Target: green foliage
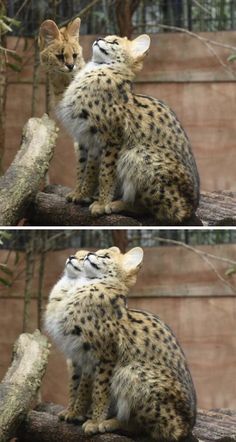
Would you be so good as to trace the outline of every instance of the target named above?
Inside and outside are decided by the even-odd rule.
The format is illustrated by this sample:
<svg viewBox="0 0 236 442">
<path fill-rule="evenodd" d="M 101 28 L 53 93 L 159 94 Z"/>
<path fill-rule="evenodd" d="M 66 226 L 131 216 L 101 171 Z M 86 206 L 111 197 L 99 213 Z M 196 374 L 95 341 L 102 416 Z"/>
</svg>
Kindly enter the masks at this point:
<svg viewBox="0 0 236 442">
<path fill-rule="evenodd" d="M 22 69 L 21 65 L 13 64 L 15 63 L 6 62 L 6 66 L 10 68 L 16 72 L 21 72 L 21 68 Z"/>
<path fill-rule="evenodd" d="M 5 55 L 6 60 L 5 63 L 6 66 L 19 73 L 22 69 L 22 57 L 17 54 L 17 53 L 13 51 L 9 51 L 8 49 L 1 46 L 0 49 Z M 7 33 L 9 32 L 13 32 L 13 28 L 15 27 L 19 27 L 21 23 L 21 22 L 13 18 L 7 17 L 7 16 L 3 14 L 3 10 L 1 11 L 0 9 L 0 43 L 1 41 L 1 37 Z M 13 59 L 10 61 L 8 61 L 8 58 Z"/>
<path fill-rule="evenodd" d="M 230 267 L 230 268 L 226 270 L 225 275 L 227 276 L 231 276 L 236 273 L 236 267 Z"/>
<path fill-rule="evenodd" d="M 12 59 L 14 61 L 6 61 L 6 66 L 10 68 L 16 72 L 21 72 L 22 68 L 22 66 L 23 58 L 15 52 L 7 52 L 8 58 Z"/>
<path fill-rule="evenodd" d="M 21 22 L 13 18 L 11 18 L 1 14 L 0 17 L 0 33 L 3 34 L 7 33 L 8 32 L 13 32 L 13 29 L 12 29 L 14 26 L 19 27 Z"/>
<path fill-rule="evenodd" d="M 236 54 L 231 54 L 227 59 L 228 62 L 234 62 L 236 59 Z"/>
<path fill-rule="evenodd" d="M 11 287 L 12 283 L 12 279 L 13 273 L 11 269 L 4 263 L 0 263 L 0 280 L 0 284 L 2 284 L 7 287 Z M 1 275 L 2 273 L 3 275 L 2 277 Z"/>
<path fill-rule="evenodd" d="M 6 241 L 10 240 L 12 236 L 11 232 L 4 230 L 0 230 L 0 245 L 3 245 L 4 244 L 4 240 Z"/>
</svg>

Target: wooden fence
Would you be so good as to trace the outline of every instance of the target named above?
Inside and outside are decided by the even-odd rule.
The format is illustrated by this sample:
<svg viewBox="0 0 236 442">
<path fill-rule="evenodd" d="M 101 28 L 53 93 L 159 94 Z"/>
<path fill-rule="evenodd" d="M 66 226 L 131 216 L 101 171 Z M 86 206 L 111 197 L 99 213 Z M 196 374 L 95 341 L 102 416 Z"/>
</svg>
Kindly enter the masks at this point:
<svg viewBox="0 0 236 442">
<path fill-rule="evenodd" d="M 232 64 L 228 71 L 223 65 L 227 62 L 227 57 L 232 51 L 213 45 L 211 52 L 199 38 L 209 38 L 215 41 L 234 46 L 236 41 L 236 31 L 228 32 L 206 33 L 198 33 L 198 38 L 178 33 L 151 35 L 151 50 L 146 59 L 143 71 L 138 77 L 135 88 L 137 92 L 151 95 L 166 101 L 178 115 L 190 138 L 197 161 L 203 190 L 236 190 L 235 170 L 236 158 L 235 140 L 236 136 L 236 87 L 235 82 L 236 72 Z M 28 50 L 23 52 L 24 40 L 18 42 L 17 51 L 24 54 L 24 60 L 28 59 L 21 73 L 17 74 L 10 71 L 8 77 L 9 81 L 7 97 L 7 115 L 6 152 L 4 163 L 5 169 L 12 160 L 20 143 L 22 126 L 31 115 L 31 111 L 33 64 L 33 50 L 34 46 L 32 40 L 28 41 Z M 71 139 L 61 130 L 55 155 L 52 162 L 50 174 L 52 182 L 72 186 L 75 181 L 75 167 L 74 154 Z M 42 73 L 36 96 L 36 114 L 41 116 L 45 109 L 45 90 L 44 77 Z M 87 61 L 91 55 L 91 46 L 95 36 L 81 36 L 81 44 L 84 49 L 84 56 Z M 16 42 L 16 38 L 9 38 L 9 47 L 14 48 Z M 216 52 L 217 58 L 212 51 Z"/>
</svg>

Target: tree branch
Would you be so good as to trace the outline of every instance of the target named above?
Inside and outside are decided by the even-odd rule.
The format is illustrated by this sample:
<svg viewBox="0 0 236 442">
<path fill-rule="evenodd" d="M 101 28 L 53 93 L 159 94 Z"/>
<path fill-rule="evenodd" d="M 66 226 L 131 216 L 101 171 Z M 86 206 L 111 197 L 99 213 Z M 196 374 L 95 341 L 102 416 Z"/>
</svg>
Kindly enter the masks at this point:
<svg viewBox="0 0 236 442">
<path fill-rule="evenodd" d="M 52 157 L 57 134 L 57 129 L 54 121 L 50 120 L 46 114 L 41 118 L 30 118 L 23 129 L 22 145 L 14 160 L 5 174 L 0 180 L 0 224 L 8 226 L 16 225 L 24 215 L 26 209 L 35 196 L 48 170 L 50 161 Z"/>
<path fill-rule="evenodd" d="M 108 215 L 95 218 L 91 216 L 87 207 L 82 206 L 67 202 L 65 196 L 69 191 L 70 189 L 60 186 L 48 186 L 47 191 L 52 190 L 52 193 L 39 192 L 30 206 L 26 215 L 31 225 L 41 225 L 46 226 L 50 225 L 59 226 L 102 226 L 106 225 L 111 226 L 140 226 L 141 224 L 139 221 L 128 216 L 120 215 Z"/>
<path fill-rule="evenodd" d="M 163 238 L 159 236 L 155 236 L 155 239 L 161 242 L 169 243 L 180 246 L 192 252 L 193 252 L 202 258 L 211 268 L 216 275 L 219 280 L 231 290 L 232 294 L 236 294 L 236 287 L 234 286 L 229 282 L 222 276 L 214 265 L 210 260 L 211 259 L 217 259 L 225 262 L 229 262 L 231 264 L 236 265 L 236 261 L 229 260 L 225 258 L 221 258 L 203 251 L 187 244 L 180 241 L 164 238 Z"/>
<path fill-rule="evenodd" d="M 205 45 L 206 47 L 218 61 L 219 63 L 225 70 L 230 76 L 231 78 L 235 79 L 236 75 L 235 71 L 228 66 L 216 52 L 212 47 L 213 45 L 224 48 L 232 50 L 236 53 L 236 47 L 231 45 L 229 45 L 212 40 L 204 37 L 200 35 L 186 29 L 174 26 L 173 26 L 161 24 L 158 25 L 160 28 L 173 30 L 175 31 L 184 33 L 190 36 L 195 38 Z"/>
<path fill-rule="evenodd" d="M 168 225 L 165 223 L 159 225 L 152 215 L 116 214 L 103 216 L 96 218 L 91 216 L 87 207 L 67 202 L 65 197 L 71 189 L 58 185 L 50 185 L 43 192 L 39 192 L 25 215 L 31 225 L 56 226 L 63 226 L 61 225 L 72 226 L 76 225 L 85 226 L 147 226 Z M 186 221 L 181 225 L 188 226 L 217 225 L 228 225 L 226 226 L 236 225 L 236 194 L 229 192 L 201 192 L 200 206 L 195 216 L 190 220 Z"/>
<path fill-rule="evenodd" d="M 13 351 L 13 361 L 11 366 L 8 370 L 0 385 L 0 441 L 5 442 L 14 436 L 16 429 L 25 417 L 36 395 L 41 383 L 42 378 L 45 372 L 49 351 L 49 345 L 46 337 L 42 335 L 37 329 L 33 334 L 22 334 L 15 343 Z"/>
<path fill-rule="evenodd" d="M 236 226 L 236 193 L 228 191 L 222 191 L 208 192 L 202 191 L 201 194 L 199 207 L 197 211 L 197 214 L 202 221 L 205 226 Z"/>
<path fill-rule="evenodd" d="M 40 404 L 36 410 L 29 412 L 26 420 L 21 425 L 18 430 L 17 435 L 19 442 L 74 442 L 150 442 L 150 437 L 145 437 L 140 435 L 136 436 L 132 435 L 109 433 L 101 435 L 85 436 L 81 430 L 81 426 L 69 424 L 59 421 L 57 414 L 64 408 L 54 404 Z M 216 442 L 220 441 L 235 442 L 236 440 L 235 432 L 236 418 L 236 412 L 229 410 L 220 409 L 214 411 L 198 410 L 196 425 L 192 434 L 184 442 Z"/>
<path fill-rule="evenodd" d="M 92 0 L 90 3 L 74 16 L 72 17 L 68 20 L 66 20 L 59 24 L 59 28 L 66 26 L 69 22 L 73 21 L 75 18 L 80 17 L 80 18 L 85 16 L 90 10 L 93 7 L 99 2 L 101 2 L 101 0 Z"/>
</svg>

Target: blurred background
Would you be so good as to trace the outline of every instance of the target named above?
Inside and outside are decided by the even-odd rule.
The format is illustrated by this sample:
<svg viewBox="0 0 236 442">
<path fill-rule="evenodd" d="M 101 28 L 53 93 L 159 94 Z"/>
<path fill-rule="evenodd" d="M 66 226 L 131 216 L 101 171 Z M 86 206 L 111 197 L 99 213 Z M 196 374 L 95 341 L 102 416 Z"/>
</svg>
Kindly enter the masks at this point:
<svg viewBox="0 0 236 442">
<path fill-rule="evenodd" d="M 54 19 L 60 27 L 79 14 L 82 21 L 80 42 L 83 48 L 86 61 L 91 57 L 91 46 L 96 36 L 114 33 L 131 37 L 141 33 L 148 33 L 151 37 L 151 49 L 145 61 L 143 70 L 136 79 L 135 88 L 136 92 L 155 96 L 167 102 L 178 115 L 190 138 L 198 165 L 203 189 L 208 191 L 221 190 L 236 190 L 235 174 L 236 154 L 235 147 L 236 125 L 235 119 L 236 103 L 235 71 L 236 37 L 236 0 L 58 0 L 42 1 L 24 0 L 0 0 L 0 49 L 2 57 L 0 63 L 0 153 L 1 172 L 5 171 L 13 159 L 21 141 L 22 127 L 30 116 L 41 116 L 48 108 L 46 100 L 46 77 L 39 65 L 39 56 L 37 44 L 38 29 L 43 20 L 47 18 Z M 75 164 L 72 140 L 61 130 L 50 171 L 51 183 L 66 185 L 72 187 L 75 181 Z"/>
<path fill-rule="evenodd" d="M 12 345 L 22 331 L 34 331 L 37 327 L 43 330 L 43 314 L 50 290 L 63 272 L 66 258 L 80 248 L 92 250 L 118 245 L 123 252 L 135 246 L 144 247 L 144 262 L 136 284 L 130 292 L 128 303 L 130 307 L 145 309 L 158 315 L 171 327 L 177 336 L 186 354 L 197 390 L 198 406 L 202 408 L 236 408 L 236 384 L 232 381 L 235 377 L 236 355 L 236 330 L 235 326 L 236 312 L 236 230 L 231 230 L 111 230 L 0 230 L 0 378 L 2 378 L 11 362 Z M 46 374 L 43 383 L 42 395 L 44 400 L 67 404 L 67 374 L 64 356 L 53 345 Z"/>
</svg>

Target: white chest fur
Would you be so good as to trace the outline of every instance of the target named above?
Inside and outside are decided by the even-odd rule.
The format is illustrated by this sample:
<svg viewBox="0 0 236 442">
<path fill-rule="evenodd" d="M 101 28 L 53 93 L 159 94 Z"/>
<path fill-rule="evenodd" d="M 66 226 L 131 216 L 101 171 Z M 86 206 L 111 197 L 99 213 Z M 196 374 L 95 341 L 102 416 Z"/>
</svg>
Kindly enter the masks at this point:
<svg viewBox="0 0 236 442">
<path fill-rule="evenodd" d="M 87 94 L 89 94 L 90 90 L 89 84 L 84 85 L 88 73 L 99 68 L 99 66 L 91 62 L 86 65 L 76 76 L 67 89 L 62 100 L 59 105 L 56 111 L 57 115 L 69 132 L 78 143 L 83 144 L 91 151 L 93 151 L 95 155 L 99 155 L 102 142 L 99 135 L 92 130 L 92 122 L 90 118 L 84 118 L 84 107 L 86 107 L 86 100 L 82 99 L 85 94 L 84 88 L 87 88 Z M 81 97 L 81 86 L 83 89 L 83 94 Z M 91 100 L 93 100 L 94 96 L 91 96 Z"/>
<path fill-rule="evenodd" d="M 75 335 L 71 332 L 67 333 L 65 323 L 65 313 L 68 309 L 68 305 L 73 299 L 77 292 L 78 288 L 84 285 L 91 284 L 93 281 L 82 278 L 68 278 L 65 274 L 53 288 L 50 295 L 45 315 L 45 328 L 56 344 L 65 355 L 67 358 L 71 359 L 85 371 L 90 372 L 92 371 L 97 361 L 92 351 L 89 351 L 84 348 L 84 342 L 85 342 L 83 334 L 79 335 Z"/>
</svg>

